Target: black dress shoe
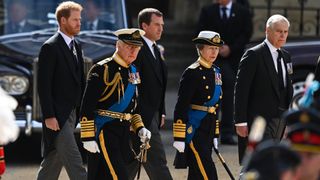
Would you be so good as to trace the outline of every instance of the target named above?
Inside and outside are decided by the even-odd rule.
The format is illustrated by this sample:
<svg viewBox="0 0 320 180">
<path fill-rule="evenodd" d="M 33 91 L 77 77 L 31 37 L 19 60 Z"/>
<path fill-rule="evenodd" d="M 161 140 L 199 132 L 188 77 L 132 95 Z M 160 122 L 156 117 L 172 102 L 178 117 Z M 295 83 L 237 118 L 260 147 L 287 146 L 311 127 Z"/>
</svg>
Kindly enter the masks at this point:
<svg viewBox="0 0 320 180">
<path fill-rule="evenodd" d="M 236 140 L 233 136 L 228 136 L 230 137 L 221 138 L 220 142 L 221 140 L 221 144 L 230 145 L 237 145 L 237 141 Z"/>
</svg>

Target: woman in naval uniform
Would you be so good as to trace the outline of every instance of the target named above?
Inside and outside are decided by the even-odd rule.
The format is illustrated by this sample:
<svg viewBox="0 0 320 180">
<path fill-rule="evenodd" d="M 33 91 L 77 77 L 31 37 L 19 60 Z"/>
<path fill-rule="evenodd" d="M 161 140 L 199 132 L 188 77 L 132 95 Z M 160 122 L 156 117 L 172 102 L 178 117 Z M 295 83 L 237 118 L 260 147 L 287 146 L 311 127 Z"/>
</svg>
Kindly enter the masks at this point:
<svg viewBox="0 0 320 180">
<path fill-rule="evenodd" d="M 221 76 L 219 68 L 213 64 L 219 54 L 219 47 L 223 46 L 223 41 L 218 33 L 211 31 L 201 31 L 197 38 L 193 39 L 197 49 L 199 58 L 185 70 L 181 78 L 178 94 L 178 100 L 175 107 L 173 130 L 174 142 L 173 146 L 177 149 L 179 153 L 184 153 L 186 158 L 186 163 L 189 168 L 188 173 L 188 179 L 208 179 L 212 180 L 217 179 L 217 174 L 215 166 L 211 156 L 215 138 L 215 145 L 217 145 L 217 139 L 219 132 L 219 123 L 217 119 L 217 114 L 222 93 L 221 90 Z M 179 166 L 179 161 L 174 162 Z"/>
</svg>

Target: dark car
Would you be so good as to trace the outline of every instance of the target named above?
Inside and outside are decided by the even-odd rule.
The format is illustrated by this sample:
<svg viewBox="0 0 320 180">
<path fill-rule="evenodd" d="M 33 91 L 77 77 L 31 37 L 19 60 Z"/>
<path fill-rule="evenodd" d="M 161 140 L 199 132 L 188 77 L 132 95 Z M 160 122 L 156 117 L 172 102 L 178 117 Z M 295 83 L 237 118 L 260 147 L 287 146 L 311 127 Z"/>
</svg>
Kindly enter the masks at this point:
<svg viewBox="0 0 320 180">
<path fill-rule="evenodd" d="M 284 48 L 290 52 L 291 57 L 293 65 L 293 81 L 294 93 L 293 102 L 295 102 L 301 97 L 304 92 L 305 88 L 305 80 L 309 73 L 314 73 L 315 69 L 320 53 L 319 48 L 320 50 L 320 40 L 316 38 L 302 38 L 304 39 L 299 39 L 289 40 L 284 47 Z"/>
<path fill-rule="evenodd" d="M 0 0 L 0 56 L 0 86 L 11 95 L 17 99 L 19 105 L 15 112 L 17 124 L 28 136 L 34 131 L 41 131 L 41 111 L 38 97 L 36 80 L 37 76 L 38 54 L 43 43 L 57 31 L 57 24 L 54 13 L 57 6 L 61 1 L 55 0 Z M 105 21 L 105 26 L 100 26 L 94 30 L 83 30 L 76 38 L 81 44 L 83 51 L 85 63 L 85 71 L 88 71 L 92 64 L 107 57 L 111 56 L 115 49 L 116 37 L 111 33 L 115 30 L 128 27 L 124 0 L 100 0 L 99 5 L 99 18 Z M 23 15 L 26 17 L 24 23 L 28 28 L 22 29 L 18 29 L 12 25 L 12 21 L 21 17 Z M 15 2 L 22 2 L 24 7 L 15 7 L 11 4 Z M 85 0 L 75 0 L 86 8 Z M 85 24 L 86 19 L 83 18 L 82 24 Z M 86 17 L 84 13 L 83 17 Z"/>
</svg>

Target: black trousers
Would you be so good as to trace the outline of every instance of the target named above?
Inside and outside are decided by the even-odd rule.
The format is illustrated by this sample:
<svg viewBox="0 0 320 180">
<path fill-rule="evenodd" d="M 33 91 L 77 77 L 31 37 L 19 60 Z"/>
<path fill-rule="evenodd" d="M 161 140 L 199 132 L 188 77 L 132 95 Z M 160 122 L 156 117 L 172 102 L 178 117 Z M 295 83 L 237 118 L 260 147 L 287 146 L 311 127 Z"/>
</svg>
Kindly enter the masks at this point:
<svg viewBox="0 0 320 180">
<path fill-rule="evenodd" d="M 263 140 L 261 142 L 272 139 L 273 140 L 276 142 L 280 142 L 284 134 L 285 129 L 286 125 L 286 121 L 282 119 L 278 118 L 274 118 L 268 121 L 267 120 L 267 125 L 263 136 Z M 241 166 L 242 162 L 242 161 L 245 155 L 247 146 L 248 144 L 248 137 L 242 137 L 238 136 L 238 148 L 239 162 Z M 250 129 L 249 132 L 250 134 Z"/>
<path fill-rule="evenodd" d="M 129 151 L 129 126 L 112 126 L 112 124 L 107 124 L 101 132 L 97 141 L 100 149 L 100 153 L 88 153 L 88 180 L 111 180 L 115 179 L 124 180 L 128 180 L 128 175 L 127 170 L 125 166 L 127 164 Z"/>
<path fill-rule="evenodd" d="M 218 180 L 216 168 L 212 158 L 213 138 L 213 134 L 215 127 L 215 123 L 212 119 L 208 118 L 209 119 L 204 119 L 200 127 L 196 131 L 191 143 L 186 146 L 188 149 L 186 150 L 187 156 L 187 163 L 189 167 L 188 172 L 188 180 L 201 180 L 199 179 Z"/>
<path fill-rule="evenodd" d="M 171 180 L 173 179 L 168 168 L 167 163 L 165 152 L 160 133 L 159 132 L 158 126 L 159 122 L 159 118 L 155 116 L 151 124 L 147 129 L 151 130 L 152 135 L 149 143 L 150 143 L 151 148 L 148 150 L 147 155 L 147 162 L 143 164 L 143 166 L 150 180 Z M 131 158 L 131 162 L 129 163 L 127 167 L 129 174 L 129 180 L 134 180 L 136 176 L 138 171 L 139 165 L 138 161 Z M 132 146 L 137 155 L 139 152 L 140 140 L 136 135 L 132 134 L 131 133 Z M 157 114 L 159 113 L 154 113 Z"/>
</svg>

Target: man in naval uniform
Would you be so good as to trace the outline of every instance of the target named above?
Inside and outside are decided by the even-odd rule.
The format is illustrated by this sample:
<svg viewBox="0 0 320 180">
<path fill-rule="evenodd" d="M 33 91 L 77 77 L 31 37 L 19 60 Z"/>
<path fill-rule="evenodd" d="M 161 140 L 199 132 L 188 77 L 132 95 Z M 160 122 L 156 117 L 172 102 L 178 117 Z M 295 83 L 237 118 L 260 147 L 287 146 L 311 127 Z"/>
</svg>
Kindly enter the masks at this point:
<svg viewBox="0 0 320 180">
<path fill-rule="evenodd" d="M 127 162 L 130 149 L 129 146 L 129 136 L 130 128 L 139 135 L 141 143 L 147 143 L 151 136 L 150 131 L 145 128 L 139 113 L 139 106 L 137 102 L 138 91 L 136 86 L 140 83 L 140 79 L 139 74 L 132 62 L 135 60 L 140 49 L 143 44 L 141 36 L 146 32 L 139 29 L 120 29 L 114 33 L 118 38 L 116 45 L 116 50 L 112 57 L 103 60 L 94 65 L 89 72 L 84 96 L 82 101 L 81 114 L 81 138 L 85 149 L 89 151 L 88 158 L 88 179 L 128 179 L 128 174 L 125 166 Z"/>
</svg>

